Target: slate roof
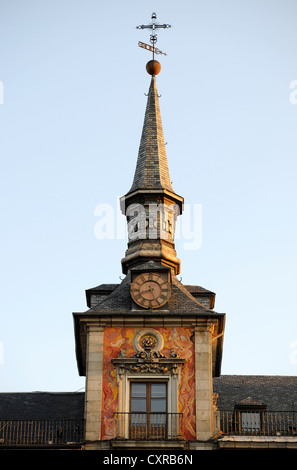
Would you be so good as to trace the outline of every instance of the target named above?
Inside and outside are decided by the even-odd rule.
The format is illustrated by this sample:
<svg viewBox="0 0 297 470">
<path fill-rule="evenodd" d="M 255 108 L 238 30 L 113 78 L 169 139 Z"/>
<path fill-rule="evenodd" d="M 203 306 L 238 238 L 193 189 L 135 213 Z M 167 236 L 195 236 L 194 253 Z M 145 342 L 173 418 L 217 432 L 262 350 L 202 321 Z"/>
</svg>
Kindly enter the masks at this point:
<svg viewBox="0 0 297 470">
<path fill-rule="evenodd" d="M 215 293 L 200 286 L 194 285 L 185 285 L 185 287 L 192 295 L 197 294 L 210 294 L 214 295 Z"/>
<path fill-rule="evenodd" d="M 106 314 L 132 314 L 131 305 L 131 296 L 130 292 L 131 280 L 131 275 L 130 272 L 120 284 L 113 284 L 109 290 L 107 284 L 102 285 L 87 291 L 87 297 L 89 297 L 91 291 L 96 292 L 105 290 L 109 295 L 102 299 L 100 303 L 95 307 L 90 309 L 86 312 L 88 315 L 97 314 L 103 315 Z M 191 293 L 185 284 L 184 286 L 173 274 L 172 279 L 172 293 L 168 303 L 168 310 L 171 315 L 181 315 L 186 314 L 218 316 L 225 315 L 216 312 L 202 305 L 194 296 L 196 292 Z M 197 291 L 202 293 L 211 292 L 197 286 Z M 158 313 L 162 311 L 162 309 L 158 309 Z"/>
<path fill-rule="evenodd" d="M 252 402 L 258 402 L 267 405 L 266 411 L 288 411 L 297 410 L 297 376 L 277 376 L 237 375 L 224 375 L 213 378 L 214 392 L 219 394 L 217 405 L 218 409 L 225 410 L 233 410 L 234 406 L 248 399 Z"/>
<path fill-rule="evenodd" d="M 59 392 L 55 393 L 51 392 L 29 392 L 27 393 L 0 393 L 0 420 L 35 420 L 42 419 L 46 420 L 79 419 L 84 419 L 84 393 L 80 392 Z"/>
</svg>

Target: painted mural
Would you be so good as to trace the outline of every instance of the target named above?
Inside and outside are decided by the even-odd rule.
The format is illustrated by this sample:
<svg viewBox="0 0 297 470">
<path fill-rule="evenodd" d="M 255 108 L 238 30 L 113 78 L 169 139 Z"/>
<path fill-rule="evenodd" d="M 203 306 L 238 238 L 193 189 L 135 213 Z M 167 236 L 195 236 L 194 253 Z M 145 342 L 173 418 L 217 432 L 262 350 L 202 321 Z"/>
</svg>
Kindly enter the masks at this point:
<svg viewBox="0 0 297 470">
<path fill-rule="evenodd" d="M 142 328 L 104 328 L 103 360 L 102 420 L 101 438 L 104 440 L 114 439 L 116 433 L 113 415 L 117 411 L 118 401 L 118 392 L 116 374 L 116 370 L 110 359 L 118 357 L 120 350 L 124 350 L 127 358 L 132 356 L 136 353 L 133 347 L 133 339 L 135 335 Z M 179 394 L 179 412 L 183 414 L 184 436 L 185 440 L 195 440 L 195 388 L 194 383 L 195 379 L 194 364 L 194 344 L 191 338 L 193 330 L 188 328 L 155 328 L 163 336 L 164 342 L 164 347 L 161 352 L 168 358 L 172 349 L 176 351 L 180 358 L 186 359 L 182 372 Z"/>
</svg>

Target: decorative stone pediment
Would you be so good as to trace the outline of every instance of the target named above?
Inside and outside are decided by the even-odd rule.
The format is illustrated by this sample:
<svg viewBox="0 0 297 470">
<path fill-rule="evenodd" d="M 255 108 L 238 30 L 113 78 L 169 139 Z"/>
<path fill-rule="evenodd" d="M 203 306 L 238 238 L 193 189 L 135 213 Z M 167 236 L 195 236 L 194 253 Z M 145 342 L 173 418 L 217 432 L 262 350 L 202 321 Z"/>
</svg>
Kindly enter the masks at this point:
<svg viewBox="0 0 297 470">
<path fill-rule="evenodd" d="M 186 359 L 179 358 L 177 352 L 172 349 L 169 357 L 164 356 L 160 351 L 164 344 L 162 336 L 156 330 L 150 329 L 143 329 L 135 335 L 133 343 L 136 353 L 128 359 L 124 350 L 120 350 L 118 357 L 113 359 L 112 362 L 115 366 L 117 370 L 117 375 L 121 378 L 124 374 L 135 373 L 145 373 L 163 375 L 171 375 L 177 378 Z"/>
<path fill-rule="evenodd" d="M 129 358 L 119 357 L 111 360 L 116 367 L 118 375 L 121 376 L 127 372 L 160 374 L 168 374 L 178 376 L 180 368 L 184 365 L 185 359 L 173 357 L 168 358 L 164 357 L 160 358 L 152 356 L 142 357 L 135 357 L 138 355 L 134 355 L 133 357 Z"/>
</svg>

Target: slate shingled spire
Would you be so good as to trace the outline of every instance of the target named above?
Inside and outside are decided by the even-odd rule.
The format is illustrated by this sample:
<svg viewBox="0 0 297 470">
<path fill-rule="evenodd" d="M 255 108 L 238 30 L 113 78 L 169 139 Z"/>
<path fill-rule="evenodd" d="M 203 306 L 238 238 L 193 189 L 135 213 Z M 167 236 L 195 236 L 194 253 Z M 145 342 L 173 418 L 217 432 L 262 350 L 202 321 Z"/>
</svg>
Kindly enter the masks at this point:
<svg viewBox="0 0 297 470">
<path fill-rule="evenodd" d="M 140 189 L 164 189 L 174 193 L 171 183 L 165 146 L 159 104 L 155 76 L 152 76 L 148 97 L 142 133 L 139 150 L 137 163 L 133 183 L 130 192 Z"/>
</svg>

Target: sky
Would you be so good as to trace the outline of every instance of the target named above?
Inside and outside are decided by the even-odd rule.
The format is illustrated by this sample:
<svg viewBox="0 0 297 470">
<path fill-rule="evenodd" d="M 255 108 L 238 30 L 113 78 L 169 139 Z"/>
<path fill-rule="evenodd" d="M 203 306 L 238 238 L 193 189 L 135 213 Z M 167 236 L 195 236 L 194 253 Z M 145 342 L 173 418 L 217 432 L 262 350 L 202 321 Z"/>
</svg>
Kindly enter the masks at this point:
<svg viewBox="0 0 297 470">
<path fill-rule="evenodd" d="M 183 0 L 136 1 L 64 0 L 0 0 L 0 157 L 1 161 L 0 330 L 0 392 L 63 391 L 71 392 L 84 389 L 85 378 L 78 375 L 72 313 L 87 311 L 85 290 L 103 283 L 119 283 L 123 275 L 120 264 L 127 247 L 125 217 L 119 212 L 119 198 L 128 192 L 132 184 L 150 80 L 144 66 L 152 54 L 138 46 L 139 41 L 149 43 L 149 32 L 136 29 L 137 25 L 150 23 L 152 12 L 157 12 L 157 22 L 170 24 L 172 28 L 158 32 L 157 47 L 168 54 L 157 57 L 162 67 L 157 83 L 167 155 L 173 188 L 185 201 L 185 219 L 180 223 L 176 246 L 181 263 L 180 281 L 184 284 L 199 285 L 216 293 L 215 311 L 226 314 L 226 320 L 221 373 L 225 375 L 297 375 L 296 247 L 297 229 L 296 215 L 297 79 L 297 2 L 290 0 Z"/>
</svg>

